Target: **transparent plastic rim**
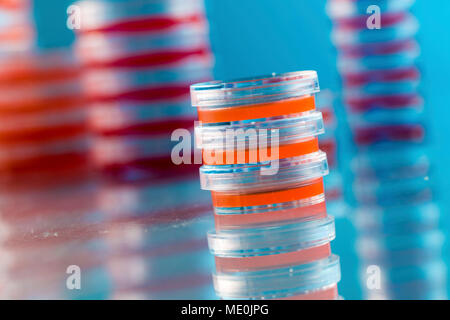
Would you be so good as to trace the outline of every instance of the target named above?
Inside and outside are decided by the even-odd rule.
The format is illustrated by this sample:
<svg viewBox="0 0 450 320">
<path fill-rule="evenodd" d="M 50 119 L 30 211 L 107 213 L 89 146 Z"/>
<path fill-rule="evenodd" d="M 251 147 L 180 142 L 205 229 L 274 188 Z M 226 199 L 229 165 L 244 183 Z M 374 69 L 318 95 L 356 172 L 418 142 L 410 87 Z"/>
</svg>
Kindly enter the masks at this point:
<svg viewBox="0 0 450 320">
<path fill-rule="evenodd" d="M 262 174 L 264 170 L 271 171 L 273 163 L 269 162 L 252 164 L 224 165 L 217 166 L 211 165 L 205 165 L 200 168 L 201 189 L 213 191 L 227 191 L 237 193 L 253 191 L 254 192 L 268 190 L 272 190 L 276 188 L 300 186 L 314 179 L 322 177 L 328 174 L 328 168 L 327 157 L 324 152 L 320 151 L 314 153 L 302 156 L 277 160 L 278 162 L 278 171 L 274 174 L 266 175 Z"/>
<path fill-rule="evenodd" d="M 320 204 L 325 202 L 325 194 L 321 194 L 316 196 L 305 199 L 301 199 L 288 202 L 278 203 L 267 205 L 252 206 L 240 207 L 215 207 L 214 211 L 216 215 L 242 215 L 268 213 L 272 213 L 287 210 L 299 208 L 303 208 Z"/>
<path fill-rule="evenodd" d="M 339 258 L 333 255 L 328 258 L 311 263 L 295 266 L 277 269 L 251 272 L 227 273 L 219 273 L 213 275 L 214 286 L 216 291 L 219 296 L 225 299 L 274 299 L 297 294 L 305 293 L 333 285 L 340 281 L 340 271 Z"/>
<path fill-rule="evenodd" d="M 240 79 L 227 82 L 221 81 L 214 81 L 196 84 L 191 86 L 191 90 L 192 106 L 202 108 L 209 108 L 232 107 L 264 103 L 278 101 L 291 98 L 310 95 L 320 91 L 318 77 L 316 71 L 300 71 L 291 73 L 279 74 L 275 73 L 271 75 L 255 78 Z"/>
<path fill-rule="evenodd" d="M 235 133 L 235 142 L 239 145 L 246 142 L 248 139 L 247 133 L 254 132 L 258 135 L 258 139 L 262 139 L 268 141 L 273 130 L 277 130 L 279 135 L 279 144 L 281 145 L 298 142 L 301 139 L 312 137 L 317 137 L 325 132 L 322 113 L 317 111 L 300 114 L 296 117 L 269 120 L 261 119 L 261 121 L 256 120 L 251 122 L 225 125 L 209 126 L 199 125 L 195 127 L 195 132 L 197 147 L 204 149 L 225 149 L 224 140 L 220 138 L 225 138 L 229 132 Z M 237 134 L 240 132 L 244 134 Z"/>
<path fill-rule="evenodd" d="M 211 253 L 216 256 L 225 257 L 242 257 L 261 256 L 293 252 L 323 245 L 331 242 L 335 237 L 335 226 L 333 217 L 329 216 L 325 218 L 313 220 L 309 219 L 292 224 L 259 228 L 231 230 L 224 230 L 219 232 L 213 231 L 208 233 L 208 242 Z"/>
</svg>

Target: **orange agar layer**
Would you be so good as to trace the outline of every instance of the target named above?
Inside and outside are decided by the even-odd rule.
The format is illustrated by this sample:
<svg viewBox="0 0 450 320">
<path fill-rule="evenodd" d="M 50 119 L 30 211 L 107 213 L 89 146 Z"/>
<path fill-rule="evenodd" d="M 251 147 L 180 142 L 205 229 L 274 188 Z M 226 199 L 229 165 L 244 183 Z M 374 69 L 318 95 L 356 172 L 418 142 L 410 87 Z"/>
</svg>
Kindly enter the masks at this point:
<svg viewBox="0 0 450 320">
<path fill-rule="evenodd" d="M 279 159 L 283 159 L 305 155 L 317 152 L 319 151 L 319 145 L 318 138 L 313 137 L 300 142 L 278 146 L 278 156 L 276 156 L 272 150 L 271 146 L 267 146 L 267 150 L 261 153 L 259 147 L 257 150 L 253 149 L 239 150 L 221 151 L 211 150 L 207 156 L 205 154 L 205 150 L 203 150 L 203 162 L 207 165 L 217 165 L 246 164 L 256 162 L 264 162 Z M 239 157 L 243 158 L 241 154 L 245 154 L 245 160 L 237 158 Z M 251 157 L 257 158 L 252 160 Z"/>
<path fill-rule="evenodd" d="M 253 206 L 268 205 L 310 198 L 324 193 L 323 177 L 318 179 L 314 180 L 308 185 L 293 189 L 251 194 L 239 194 L 235 195 L 211 191 L 214 208 L 215 207 L 242 207 Z"/>
<path fill-rule="evenodd" d="M 229 195 L 216 192 L 212 192 L 213 205 L 217 208 L 234 208 L 271 205 L 278 203 L 282 203 L 309 199 L 313 197 L 323 195 L 324 191 L 323 177 L 314 181 L 309 185 L 293 189 L 262 193 L 253 194 Z M 271 211 L 269 207 L 267 212 L 263 212 L 243 214 L 215 214 L 215 225 L 218 230 L 225 229 L 244 228 L 253 225 L 259 225 L 271 222 L 293 221 L 309 217 L 324 218 L 327 216 L 326 202 L 324 201 L 319 203 L 275 211 Z"/>
<path fill-rule="evenodd" d="M 204 123 L 216 123 L 238 121 L 265 118 L 274 117 L 311 111 L 315 110 L 315 96 L 304 96 L 304 97 L 288 99 L 281 101 L 237 107 L 212 108 L 206 109 L 198 108 L 199 120 Z"/>
<path fill-rule="evenodd" d="M 331 250 L 330 245 L 328 242 L 327 244 L 294 252 L 269 255 L 237 258 L 232 258 L 226 257 L 226 258 L 215 256 L 216 266 L 216 270 L 219 272 L 240 272 L 264 270 L 282 267 L 292 265 L 298 265 L 308 263 L 327 258 L 331 255 Z"/>
</svg>

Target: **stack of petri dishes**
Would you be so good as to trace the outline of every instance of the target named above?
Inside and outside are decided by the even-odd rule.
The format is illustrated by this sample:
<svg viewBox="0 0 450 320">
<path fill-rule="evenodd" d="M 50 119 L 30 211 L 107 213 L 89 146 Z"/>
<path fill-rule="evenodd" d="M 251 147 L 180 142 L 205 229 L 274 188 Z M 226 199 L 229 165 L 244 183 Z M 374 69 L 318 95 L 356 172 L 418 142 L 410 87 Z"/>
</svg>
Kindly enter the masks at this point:
<svg viewBox="0 0 450 320">
<path fill-rule="evenodd" d="M 195 113 L 190 106 L 189 85 L 196 82 L 209 80 L 211 76 L 212 57 L 209 47 L 207 22 L 205 17 L 203 0 L 90 0 L 77 2 L 81 13 L 81 28 L 78 32 L 76 50 L 84 66 L 84 76 L 85 92 L 90 103 L 90 125 L 96 136 L 94 144 L 94 160 L 97 166 L 106 172 L 122 177 L 142 178 L 155 176 L 168 171 L 192 170 L 193 166 L 175 166 L 171 159 L 172 142 L 171 137 L 174 131 L 181 128 L 192 130 Z"/>
<path fill-rule="evenodd" d="M 439 209 L 436 202 L 429 147 L 426 131 L 426 110 L 424 101 L 419 92 L 420 74 L 416 61 L 420 51 L 415 37 L 418 30 L 418 23 L 410 10 L 415 0 L 382 0 L 378 1 L 328 0 L 328 12 L 334 23 L 332 38 L 338 50 L 338 65 L 343 81 L 344 89 L 343 96 L 353 137 L 355 153 L 350 163 L 353 174 L 353 193 L 356 210 L 355 220 L 360 232 L 359 250 L 362 261 L 362 273 L 367 276 L 367 268 L 374 265 L 380 268 L 383 282 L 379 288 L 368 288 L 366 297 L 378 299 L 434 299 L 445 298 L 445 270 L 441 255 L 443 236 L 439 228 Z"/>
<path fill-rule="evenodd" d="M 216 260 L 216 272 L 213 277 L 217 295 L 224 299 L 338 299 L 337 284 L 340 279 L 339 258 L 331 254 L 330 243 L 335 237 L 334 218 L 327 215 L 323 177 L 329 172 L 325 153 L 319 150 L 318 136 L 324 132 L 322 114 L 315 109 L 315 93 L 319 91 L 317 74 L 313 71 L 305 71 L 227 82 L 207 82 L 191 86 L 192 105 L 197 108 L 200 122 L 196 127 L 196 142 L 203 152 L 203 165 L 200 170 L 201 188 L 212 192 L 216 230 L 208 234 L 209 247 Z"/>
</svg>

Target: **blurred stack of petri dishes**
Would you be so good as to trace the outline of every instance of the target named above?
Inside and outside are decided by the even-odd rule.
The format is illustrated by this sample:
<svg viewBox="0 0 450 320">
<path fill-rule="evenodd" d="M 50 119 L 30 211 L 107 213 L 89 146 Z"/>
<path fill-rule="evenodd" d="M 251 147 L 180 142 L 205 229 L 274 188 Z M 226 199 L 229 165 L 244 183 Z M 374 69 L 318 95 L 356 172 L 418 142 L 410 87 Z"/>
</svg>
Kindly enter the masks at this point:
<svg viewBox="0 0 450 320">
<path fill-rule="evenodd" d="M 27 177 L 29 183 L 43 179 L 61 178 L 65 176 L 73 176 L 89 170 L 89 132 L 87 124 L 87 115 L 79 78 L 79 66 L 68 51 L 55 52 L 37 52 L 25 51 L 5 55 L 0 58 L 0 175 L 2 182 L 9 181 L 15 181 Z"/>
<path fill-rule="evenodd" d="M 195 114 L 190 106 L 189 85 L 196 82 L 205 81 L 211 78 L 212 56 L 209 48 L 208 27 L 204 12 L 203 0 L 89 0 L 76 3 L 80 9 L 81 21 L 76 50 L 83 64 L 85 93 L 89 99 L 90 125 L 96 136 L 94 144 L 94 160 L 98 168 L 112 175 L 134 179 L 164 175 L 169 171 L 178 173 L 183 170 L 192 170 L 194 166 L 177 166 L 172 163 L 171 152 L 173 145 L 171 138 L 173 132 L 180 128 L 192 130 Z"/>
<path fill-rule="evenodd" d="M 30 0 L 0 0 L 0 6 L 0 231 L 0 277 L 2 281 L 0 295 L 2 299 L 64 298 L 85 296 L 92 288 L 85 287 L 85 291 L 76 293 L 68 291 L 64 285 L 67 278 L 66 268 L 76 261 L 85 271 L 86 286 L 89 279 L 96 278 L 98 252 L 89 235 L 83 239 L 79 231 L 87 232 L 86 221 L 94 222 L 96 200 L 93 194 L 95 183 L 92 179 L 90 155 L 90 136 L 85 105 L 80 79 L 80 67 L 70 50 L 57 49 L 43 50 L 38 48 Z"/>
<path fill-rule="evenodd" d="M 208 81 L 211 77 L 213 61 L 209 46 L 208 24 L 205 16 L 203 0 L 88 0 L 77 2 L 81 16 L 81 27 L 77 32 L 76 51 L 83 65 L 83 82 L 89 105 L 89 125 L 94 134 L 93 158 L 95 165 L 102 173 L 102 190 L 99 197 L 99 206 L 111 224 L 111 230 L 105 237 L 109 250 L 108 267 L 112 280 L 112 298 L 163 299 L 215 299 L 211 276 L 213 261 L 207 246 L 206 232 L 213 224 L 211 215 L 212 207 L 210 201 L 198 187 L 198 165 L 186 163 L 180 164 L 172 159 L 172 151 L 178 141 L 172 141 L 172 135 L 178 130 L 188 133 L 191 145 L 196 114 L 190 103 L 190 84 L 201 81 Z"/>
<path fill-rule="evenodd" d="M 358 249 L 362 263 L 362 271 L 367 297 L 375 299 L 436 299 L 445 298 L 445 266 L 442 261 L 443 235 L 439 229 L 439 214 L 432 175 L 433 166 L 430 157 L 425 103 L 419 92 L 420 76 L 417 61 L 420 51 L 415 37 L 418 30 L 418 22 L 409 10 L 415 0 L 381 0 L 377 1 L 363 0 L 329 0 L 327 10 L 334 23 L 332 38 L 338 50 L 338 67 L 343 80 L 343 98 L 347 111 L 355 152 L 351 161 L 353 176 L 353 198 L 356 209 L 355 219 L 359 232 Z M 369 285 L 365 278 L 377 275 L 381 276 L 381 285 Z"/>
<path fill-rule="evenodd" d="M 319 150 L 318 136 L 324 132 L 322 114 L 316 110 L 314 94 L 319 91 L 317 74 L 313 70 L 224 82 L 216 81 L 191 85 L 192 105 L 197 108 L 200 122 L 196 127 L 196 141 L 203 154 L 203 166 L 199 169 L 202 189 L 211 191 L 214 209 L 215 230 L 208 234 L 209 247 L 216 260 L 216 271 L 213 276 L 216 293 L 222 299 L 338 299 L 337 284 L 340 279 L 339 257 L 331 254 L 330 243 L 335 237 L 334 218 L 327 215 L 323 177 L 329 172 L 325 153 Z"/>
<path fill-rule="evenodd" d="M 12 51 L 22 50 L 30 48 L 34 40 L 34 29 L 31 20 L 30 0 L 0 0 L 0 55 L 3 55 L 5 52 Z"/>
<path fill-rule="evenodd" d="M 1 1 L 0 4 L 0 80 L 0 183 L 19 183 L 24 182 L 28 185 L 37 184 L 86 172 L 89 166 L 89 135 L 86 110 L 81 88 L 79 66 L 69 50 L 41 51 L 37 49 L 33 31 L 34 29 L 28 1 Z"/>
<path fill-rule="evenodd" d="M 322 113 L 325 129 L 325 133 L 319 137 L 319 148 L 326 153 L 329 167 L 329 174 L 324 178 L 325 186 L 325 193 L 327 204 L 328 212 L 337 218 L 341 218 L 345 216 L 347 211 L 344 199 L 343 198 L 343 186 L 342 175 L 340 169 L 338 149 L 338 141 L 337 137 L 338 131 L 338 125 L 334 107 L 334 94 L 329 90 L 322 90 L 321 92 L 317 93 L 316 98 L 317 109 Z"/>
</svg>

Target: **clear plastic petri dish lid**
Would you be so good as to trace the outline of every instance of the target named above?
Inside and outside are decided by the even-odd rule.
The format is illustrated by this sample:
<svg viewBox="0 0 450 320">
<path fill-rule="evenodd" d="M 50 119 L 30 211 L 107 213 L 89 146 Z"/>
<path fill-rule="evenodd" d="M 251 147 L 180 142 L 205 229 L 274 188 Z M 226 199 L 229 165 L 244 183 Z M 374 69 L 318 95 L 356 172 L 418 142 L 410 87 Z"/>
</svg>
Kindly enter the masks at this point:
<svg viewBox="0 0 450 320">
<path fill-rule="evenodd" d="M 326 9 L 327 13 L 331 18 L 336 19 L 349 18 L 361 15 L 367 15 L 367 9 L 375 3 L 380 9 L 381 14 L 388 13 L 392 13 L 401 12 L 407 10 L 414 4 L 415 0 L 379 0 L 375 2 L 371 0 L 328 0 Z"/>
<path fill-rule="evenodd" d="M 260 271 L 217 273 L 213 275 L 214 286 L 218 295 L 224 299 L 278 299 L 310 292 L 337 284 L 340 280 L 340 271 L 339 258 L 333 255 L 328 258 L 311 263 L 276 269 Z"/>
<path fill-rule="evenodd" d="M 229 134 L 232 133 L 234 141 L 237 145 L 244 145 L 249 138 L 249 134 L 253 133 L 257 134 L 258 139 L 268 141 L 276 129 L 279 140 L 279 144 L 285 144 L 294 143 L 302 139 L 313 137 L 317 137 L 325 132 L 322 113 L 317 111 L 313 111 L 304 113 L 295 117 L 284 118 L 278 119 L 274 118 L 270 119 L 257 119 L 250 121 L 216 125 L 198 125 L 195 129 L 196 142 L 198 147 L 204 149 L 228 149 L 224 142 Z"/>
<path fill-rule="evenodd" d="M 326 153 L 319 151 L 307 155 L 296 157 L 251 164 L 221 165 L 205 165 L 200 168 L 200 177 L 202 189 L 211 191 L 235 193 L 244 193 L 269 191 L 278 190 L 285 188 L 299 187 L 308 183 L 312 180 L 322 177 L 328 174 L 328 166 Z"/>
<path fill-rule="evenodd" d="M 277 226 L 270 226 L 259 228 L 230 230 L 212 231 L 208 233 L 208 242 L 211 253 L 216 256 L 233 258 L 272 255 L 298 251 L 324 245 L 330 243 L 335 237 L 335 231 L 334 218 L 330 216 L 322 219 L 306 219 L 294 223 L 290 223 Z"/>
<path fill-rule="evenodd" d="M 286 99 L 311 95 L 320 91 L 318 77 L 316 71 L 300 71 L 291 73 L 275 74 L 255 78 L 251 78 L 226 81 L 214 81 L 196 84 L 191 86 L 191 90 L 192 106 L 200 108 L 213 108 L 234 107 L 266 103 L 278 101 Z"/>
</svg>

